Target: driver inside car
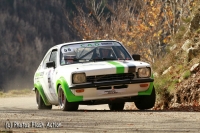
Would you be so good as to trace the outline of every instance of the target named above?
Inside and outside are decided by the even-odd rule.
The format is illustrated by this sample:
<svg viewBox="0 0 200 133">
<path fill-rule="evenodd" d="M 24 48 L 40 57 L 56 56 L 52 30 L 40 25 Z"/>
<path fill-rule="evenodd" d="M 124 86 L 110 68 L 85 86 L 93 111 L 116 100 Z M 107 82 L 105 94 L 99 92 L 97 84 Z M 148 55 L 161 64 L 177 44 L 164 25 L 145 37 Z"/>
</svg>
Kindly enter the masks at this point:
<svg viewBox="0 0 200 133">
<path fill-rule="evenodd" d="M 74 60 L 76 56 L 74 55 L 66 55 L 65 57 L 64 55 L 65 64 L 73 64 L 74 62 Z"/>
<path fill-rule="evenodd" d="M 101 48 L 100 47 L 99 51 L 102 58 L 110 58 L 111 56 L 111 49 Z"/>
</svg>

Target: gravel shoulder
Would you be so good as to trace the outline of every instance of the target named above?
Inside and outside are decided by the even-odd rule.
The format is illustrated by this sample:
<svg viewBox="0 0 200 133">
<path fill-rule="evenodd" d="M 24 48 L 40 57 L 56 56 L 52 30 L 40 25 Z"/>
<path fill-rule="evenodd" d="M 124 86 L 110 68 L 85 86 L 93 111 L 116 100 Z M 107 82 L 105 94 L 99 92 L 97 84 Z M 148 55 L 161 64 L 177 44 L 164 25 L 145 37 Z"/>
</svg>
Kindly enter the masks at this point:
<svg viewBox="0 0 200 133">
<path fill-rule="evenodd" d="M 137 132 L 141 133 L 152 132 L 158 133 L 175 132 L 187 132 L 196 133 L 200 132 L 200 112 L 188 112 L 178 111 L 180 112 L 172 111 L 157 111 L 149 110 L 145 111 L 133 110 L 126 110 L 117 112 L 108 110 L 108 105 L 84 106 L 80 106 L 79 110 L 74 112 L 66 112 L 60 111 L 58 107 L 54 106 L 52 110 L 36 110 L 35 96 L 29 96 L 27 97 L 18 97 L 0 98 L 0 131 L 29 132 L 79 132 L 101 132 L 105 133 L 110 132 Z"/>
</svg>

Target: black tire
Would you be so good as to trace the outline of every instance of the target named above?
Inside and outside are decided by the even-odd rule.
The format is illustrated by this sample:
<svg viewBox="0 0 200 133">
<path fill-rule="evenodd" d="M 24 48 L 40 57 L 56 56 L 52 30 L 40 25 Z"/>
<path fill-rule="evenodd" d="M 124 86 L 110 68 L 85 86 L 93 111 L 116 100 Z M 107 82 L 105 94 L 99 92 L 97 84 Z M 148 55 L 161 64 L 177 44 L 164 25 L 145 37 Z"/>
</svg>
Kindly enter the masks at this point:
<svg viewBox="0 0 200 133">
<path fill-rule="evenodd" d="M 36 95 L 36 100 L 38 110 L 39 109 L 48 109 L 48 110 L 52 109 L 52 105 L 45 105 L 45 104 L 38 90 L 36 88 L 36 93 L 35 91 Z"/>
<path fill-rule="evenodd" d="M 143 110 L 152 108 L 154 106 L 156 99 L 156 97 L 155 88 L 153 87 L 151 95 L 139 96 L 139 100 L 135 101 L 135 104 L 138 109 Z"/>
<path fill-rule="evenodd" d="M 78 110 L 79 104 L 76 102 L 68 102 L 68 101 L 65 95 L 61 86 L 61 84 L 58 89 L 58 99 L 60 107 L 61 110 L 64 111 L 74 111 Z"/>
<path fill-rule="evenodd" d="M 126 103 L 110 103 L 108 104 L 111 111 L 122 111 L 124 108 L 124 104 Z"/>
</svg>

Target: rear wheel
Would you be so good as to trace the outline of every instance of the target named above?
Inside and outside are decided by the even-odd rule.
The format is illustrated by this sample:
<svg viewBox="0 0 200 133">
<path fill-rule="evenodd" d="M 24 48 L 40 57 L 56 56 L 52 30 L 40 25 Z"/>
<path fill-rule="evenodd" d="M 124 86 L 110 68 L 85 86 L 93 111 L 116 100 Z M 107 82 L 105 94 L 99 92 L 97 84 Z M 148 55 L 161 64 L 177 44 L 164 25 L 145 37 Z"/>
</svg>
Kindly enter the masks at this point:
<svg viewBox="0 0 200 133">
<path fill-rule="evenodd" d="M 45 105 L 45 104 L 38 90 L 36 88 L 36 98 L 37 108 L 40 109 L 52 109 L 52 105 Z"/>
<path fill-rule="evenodd" d="M 110 109 L 110 110 L 115 111 L 122 111 L 124 108 L 124 104 L 126 103 L 122 102 L 124 103 L 110 103 L 108 104 Z"/>
<path fill-rule="evenodd" d="M 135 102 L 136 107 L 141 110 L 148 109 L 152 108 L 154 106 L 156 99 L 155 88 L 153 87 L 151 95 L 149 95 L 139 96 L 139 100 Z"/>
<path fill-rule="evenodd" d="M 65 95 L 61 86 L 61 84 L 58 89 L 58 99 L 60 107 L 62 111 L 74 111 L 78 110 L 78 108 L 79 104 L 76 102 L 68 102 L 68 101 Z"/>
</svg>

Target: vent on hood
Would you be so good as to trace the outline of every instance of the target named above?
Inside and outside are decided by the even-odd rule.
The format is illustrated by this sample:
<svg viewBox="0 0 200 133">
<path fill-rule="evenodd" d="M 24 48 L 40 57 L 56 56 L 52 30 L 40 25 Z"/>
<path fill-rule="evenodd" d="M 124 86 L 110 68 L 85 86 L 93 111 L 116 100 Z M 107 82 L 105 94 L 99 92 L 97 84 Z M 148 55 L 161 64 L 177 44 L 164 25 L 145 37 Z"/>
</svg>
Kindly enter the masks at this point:
<svg viewBox="0 0 200 133">
<path fill-rule="evenodd" d="M 134 78 L 134 74 L 132 73 L 125 73 L 121 74 L 116 74 L 102 75 L 91 76 L 87 76 L 87 82 L 96 82 L 105 81 L 120 80 L 126 80 L 124 79 L 129 80 L 135 79 Z"/>
</svg>

